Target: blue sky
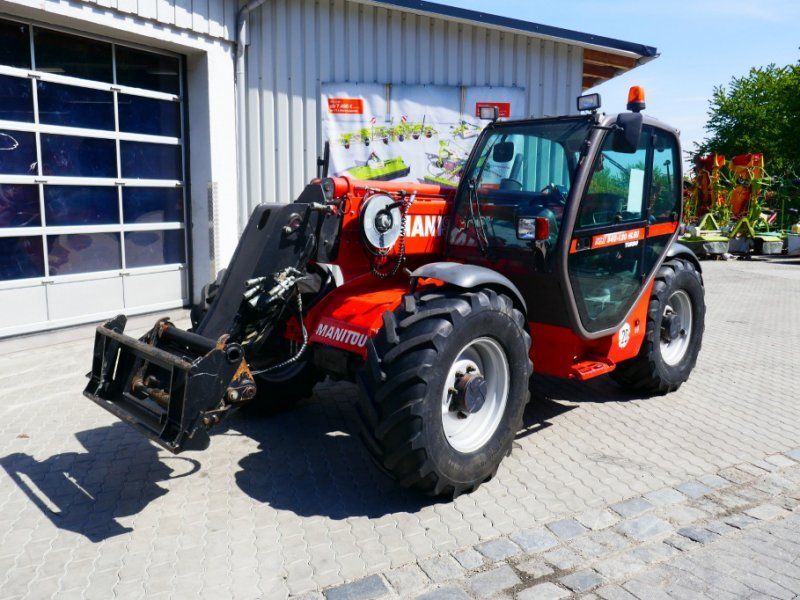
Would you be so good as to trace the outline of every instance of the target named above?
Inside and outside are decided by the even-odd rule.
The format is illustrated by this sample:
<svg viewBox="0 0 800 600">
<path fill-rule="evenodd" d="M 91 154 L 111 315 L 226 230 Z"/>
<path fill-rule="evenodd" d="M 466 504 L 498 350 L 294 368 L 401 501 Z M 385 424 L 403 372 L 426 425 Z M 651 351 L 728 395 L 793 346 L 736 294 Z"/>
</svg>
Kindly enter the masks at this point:
<svg viewBox="0 0 800 600">
<path fill-rule="evenodd" d="M 775 63 L 781 65 L 796 62 L 800 56 L 800 0 L 506 0 L 491 2 L 472 0 L 438 0 L 447 4 L 641 43 L 657 47 L 661 56 L 652 62 L 594 88 L 602 94 L 604 111 L 611 112 L 624 111 L 629 85 L 643 85 L 647 93 L 647 112 L 681 129 L 683 148 L 688 149 L 705 136 L 704 127 L 709 99 L 715 86 L 728 83 L 732 76 L 746 74 L 751 67 Z"/>
</svg>

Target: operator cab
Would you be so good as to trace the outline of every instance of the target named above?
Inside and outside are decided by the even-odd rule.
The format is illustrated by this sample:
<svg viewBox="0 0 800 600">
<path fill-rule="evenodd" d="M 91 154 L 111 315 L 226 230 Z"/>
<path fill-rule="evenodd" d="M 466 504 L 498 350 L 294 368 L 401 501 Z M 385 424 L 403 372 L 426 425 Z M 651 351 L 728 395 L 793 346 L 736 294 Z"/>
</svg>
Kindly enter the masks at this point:
<svg viewBox="0 0 800 600">
<path fill-rule="evenodd" d="M 572 328 L 586 338 L 600 337 L 622 324 L 675 236 L 681 212 L 682 178 L 678 131 L 639 112 L 645 107 L 642 88 L 632 88 L 628 106 L 631 112 L 612 116 L 599 113 L 600 97 L 595 94 L 578 98 L 578 110 L 587 112 L 575 116 L 499 122 L 494 119 L 483 131 L 467 164 L 457 194 L 454 217 L 448 238 L 448 257 L 493 268 L 507 275 L 522 293 L 528 306 L 529 321 Z"/>
</svg>

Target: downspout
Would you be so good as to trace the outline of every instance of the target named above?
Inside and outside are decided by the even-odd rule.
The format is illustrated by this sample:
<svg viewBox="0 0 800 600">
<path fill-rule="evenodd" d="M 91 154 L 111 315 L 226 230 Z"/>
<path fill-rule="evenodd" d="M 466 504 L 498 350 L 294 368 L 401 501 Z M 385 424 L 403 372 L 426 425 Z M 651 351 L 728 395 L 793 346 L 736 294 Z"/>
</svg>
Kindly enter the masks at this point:
<svg viewBox="0 0 800 600">
<path fill-rule="evenodd" d="M 238 174 L 237 186 L 238 200 L 238 211 L 239 233 L 243 232 L 249 219 L 250 211 L 247 187 L 248 180 L 247 157 L 246 113 L 247 109 L 246 94 L 246 47 L 248 43 L 248 25 L 250 13 L 264 3 L 267 0 L 251 0 L 240 9 L 237 16 L 236 58 L 235 67 L 236 126 Z"/>
</svg>

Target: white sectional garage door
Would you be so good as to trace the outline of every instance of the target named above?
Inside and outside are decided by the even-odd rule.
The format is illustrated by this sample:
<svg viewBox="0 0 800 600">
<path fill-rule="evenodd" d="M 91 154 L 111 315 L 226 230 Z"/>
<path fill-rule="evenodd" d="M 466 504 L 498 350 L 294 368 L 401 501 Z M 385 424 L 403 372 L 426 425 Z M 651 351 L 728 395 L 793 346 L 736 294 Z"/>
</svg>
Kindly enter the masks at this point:
<svg viewBox="0 0 800 600">
<path fill-rule="evenodd" d="M 133 313 L 177 307 L 185 303 L 187 292 L 186 270 L 185 183 L 181 58 L 177 56 L 149 51 L 12 20 L 0 19 L 0 337 L 105 318 L 120 312 Z"/>
</svg>

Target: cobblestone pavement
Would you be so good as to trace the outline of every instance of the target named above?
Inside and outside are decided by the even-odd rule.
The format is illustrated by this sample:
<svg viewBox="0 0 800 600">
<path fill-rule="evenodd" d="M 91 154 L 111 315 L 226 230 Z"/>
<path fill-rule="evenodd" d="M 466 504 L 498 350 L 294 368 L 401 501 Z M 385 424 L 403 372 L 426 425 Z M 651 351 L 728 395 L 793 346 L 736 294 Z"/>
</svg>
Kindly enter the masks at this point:
<svg viewBox="0 0 800 600">
<path fill-rule="evenodd" d="M 540 525 L 453 552 L 377 574 L 306 596 L 328 600 L 367 600 L 371 598 L 416 598 L 420 600 L 468 600 L 472 598 L 515 598 L 519 600 L 576 598 L 609 600 L 727 598 L 776 598 L 790 600 L 800 597 L 800 448 L 786 453 L 767 456 L 756 464 L 744 463 L 611 505 Z"/>
<path fill-rule="evenodd" d="M 315 397 L 290 413 L 271 419 L 234 417 L 205 452 L 169 456 L 81 396 L 90 359 L 91 339 L 58 343 L 29 352 L 10 352 L 0 359 L 0 598 L 139 597 L 279 598 L 323 591 L 331 598 L 363 598 L 397 594 L 406 570 L 410 581 L 422 573 L 421 590 L 453 577 L 467 587 L 456 588 L 479 598 L 528 588 L 522 598 L 566 594 L 572 585 L 614 598 L 636 592 L 637 583 L 668 593 L 695 592 L 703 584 L 709 596 L 719 597 L 712 574 L 739 570 L 743 560 L 753 565 L 733 595 L 757 594 L 769 580 L 777 598 L 793 593 L 791 564 L 753 559 L 788 550 L 799 523 L 791 505 L 798 487 L 783 489 L 780 478 L 797 484 L 795 457 L 783 454 L 800 446 L 796 374 L 800 344 L 800 263 L 787 260 L 704 263 L 708 308 L 705 344 L 693 378 L 675 394 L 647 399 L 624 394 L 608 379 L 582 384 L 535 378 L 533 399 L 513 451 L 493 481 L 451 503 L 437 503 L 398 489 L 373 467 L 357 439 L 353 408 L 354 386 L 328 383 L 318 386 Z M 716 486 L 751 485 L 726 478 L 725 469 L 736 466 L 770 489 L 744 505 L 715 516 Z M 632 562 L 621 547 L 606 557 L 605 567 L 589 556 L 623 542 L 643 555 L 652 544 L 664 557 L 638 556 L 643 565 L 637 573 L 624 571 Z M 759 521 L 739 532 L 721 527 L 737 508 L 760 511 Z M 552 536 L 560 542 L 532 560 L 531 574 L 521 569 L 522 554 L 531 555 Z"/>
</svg>

